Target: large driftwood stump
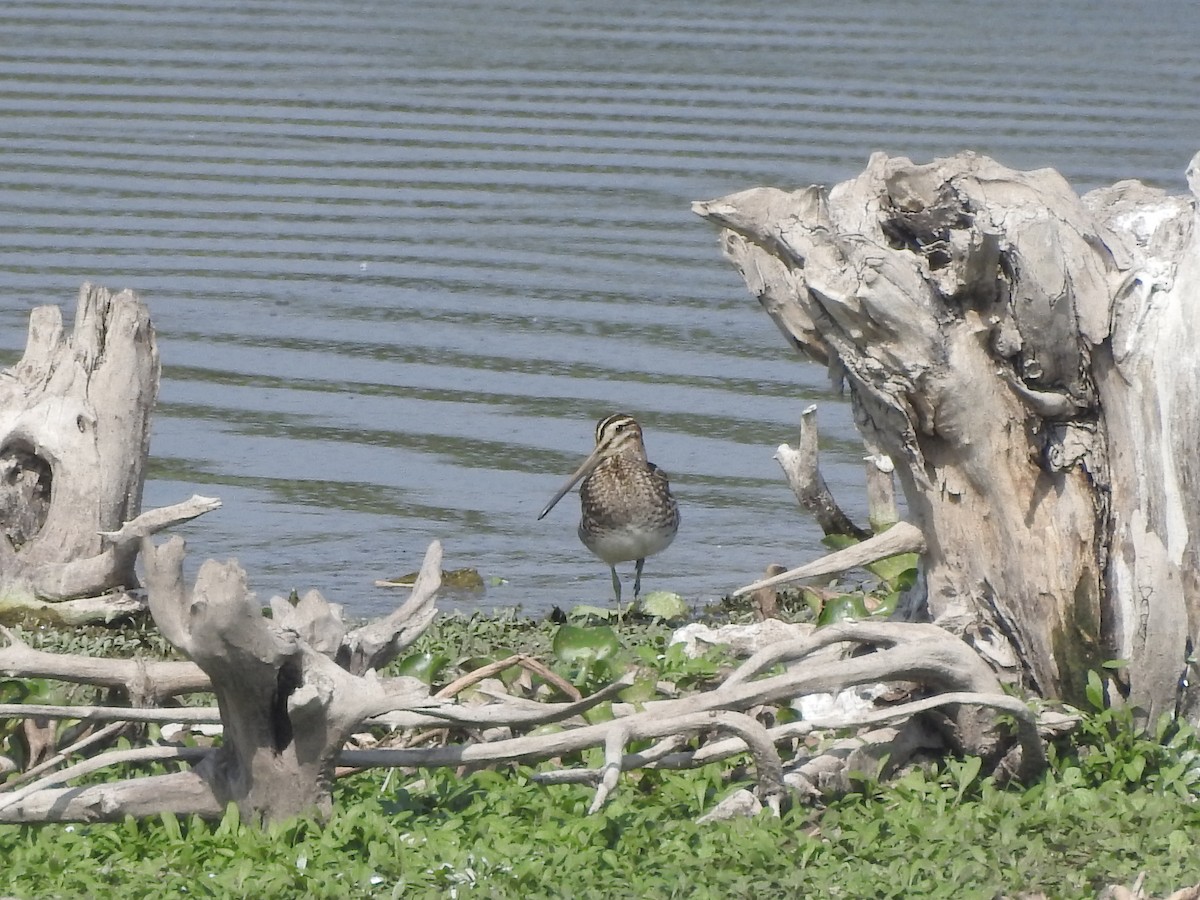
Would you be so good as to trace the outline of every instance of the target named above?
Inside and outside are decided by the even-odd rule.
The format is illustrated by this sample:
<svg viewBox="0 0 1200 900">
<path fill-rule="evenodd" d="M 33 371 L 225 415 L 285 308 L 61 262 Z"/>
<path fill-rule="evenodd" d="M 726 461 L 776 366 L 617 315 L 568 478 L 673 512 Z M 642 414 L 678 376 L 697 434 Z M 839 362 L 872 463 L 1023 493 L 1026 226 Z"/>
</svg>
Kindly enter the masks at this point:
<svg viewBox="0 0 1200 900">
<path fill-rule="evenodd" d="M 139 518 L 152 411 L 157 397 L 160 369 L 154 331 L 145 304 L 129 290 L 115 295 L 101 287 L 86 284 L 81 288 L 73 333 L 64 332 L 62 313 L 55 305 L 32 310 L 25 354 L 13 368 L 0 372 L 0 614 L 31 614 L 70 623 L 135 611 L 145 605 L 122 590 L 136 586 L 134 564 L 142 536 L 216 507 L 216 501 L 201 498 Z"/>
<path fill-rule="evenodd" d="M 108 821 L 167 812 L 217 818 L 233 802 L 247 822 L 276 822 L 307 813 L 330 815 L 335 764 L 346 740 L 367 718 L 399 710 L 408 711 L 440 706 L 423 682 L 412 678 L 380 678 L 372 666 L 384 666 L 420 635 L 436 613 L 435 601 L 440 582 L 441 547 L 431 544 L 409 600 L 389 617 L 361 628 L 346 630 L 339 609 L 312 590 L 294 605 L 276 596 L 270 602 L 271 617 L 265 616 L 237 562 L 205 561 L 189 589 L 182 576 L 184 542 L 177 537 L 156 548 L 147 538 L 142 552 L 151 612 L 163 634 L 193 662 L 135 663 L 139 671 L 130 674 L 127 660 L 85 660 L 34 651 L 0 628 L 0 669 L 20 676 L 39 674 L 96 684 L 126 683 L 146 700 L 186 691 L 211 690 L 217 695 L 224 742 L 210 751 L 157 747 L 130 753 L 140 759 L 200 760 L 194 768 L 169 774 L 80 787 L 57 787 L 65 777 L 53 777 L 9 791 L 0 785 L 0 822 Z M 65 709 L 57 713 L 78 718 L 87 715 L 143 721 L 189 721 L 186 710 Z"/>
<path fill-rule="evenodd" d="M 695 206 L 698 213 L 723 226 L 723 248 L 792 345 L 847 383 L 857 421 L 868 443 L 891 454 L 906 495 L 911 518 L 926 537 L 927 610 L 932 619 L 968 639 L 998 670 L 1020 676 L 1045 696 L 1080 697 L 1087 670 L 1110 658 L 1128 660 L 1120 686 L 1149 715 L 1180 710 L 1195 722 L 1200 716 L 1200 691 L 1193 657 L 1200 607 L 1196 540 L 1200 522 L 1197 450 L 1200 445 L 1200 344 L 1195 307 L 1200 286 L 1195 197 L 1172 197 L 1130 181 L 1079 198 L 1055 171 L 1018 172 L 969 153 L 923 166 L 877 154 L 860 177 L 836 186 L 788 192 L 763 187 Z M 1200 192 L 1199 156 L 1188 171 L 1192 193 Z"/>
<path fill-rule="evenodd" d="M 271 600 L 272 619 L 265 618 L 237 563 L 204 562 L 190 591 L 184 585 L 182 571 L 184 543 L 176 537 L 157 550 L 147 539 L 143 552 L 151 611 L 162 633 L 209 675 L 220 706 L 225 736 L 223 746 L 197 768 L 220 804 L 236 801 L 245 818 L 277 822 L 310 811 L 329 816 L 336 757 L 351 733 L 369 716 L 399 708 L 408 709 L 429 702 L 426 684 L 411 678 L 380 679 L 371 668 L 357 675 L 338 665 L 334 658 L 352 659 L 351 649 L 361 643 L 358 632 L 347 635 L 338 610 L 312 590 L 293 606 L 278 596 Z M 435 542 L 430 548 L 404 616 L 389 618 L 395 638 L 403 634 L 408 617 L 429 623 L 440 582 L 441 547 Z M 385 642 L 389 649 L 373 661 L 386 664 L 406 643 L 400 639 Z"/>
</svg>

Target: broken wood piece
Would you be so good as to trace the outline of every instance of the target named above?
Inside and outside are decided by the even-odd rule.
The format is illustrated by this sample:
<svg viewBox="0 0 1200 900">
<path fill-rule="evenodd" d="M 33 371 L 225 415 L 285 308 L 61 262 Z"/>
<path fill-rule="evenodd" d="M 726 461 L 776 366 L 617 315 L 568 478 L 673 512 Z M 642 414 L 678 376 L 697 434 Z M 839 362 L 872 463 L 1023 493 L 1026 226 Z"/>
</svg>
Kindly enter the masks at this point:
<svg viewBox="0 0 1200 900">
<path fill-rule="evenodd" d="M 736 589 L 733 593 L 735 597 L 764 588 L 808 578 L 838 574 L 886 558 L 902 553 L 923 553 L 926 547 L 924 537 L 916 527 L 906 522 L 898 522 L 895 526 L 882 533 L 804 565 Z"/>
<path fill-rule="evenodd" d="M 217 498 L 205 497 L 194 494 L 191 498 L 169 506 L 159 508 L 142 513 L 133 519 L 124 523 L 117 531 L 101 531 L 100 535 L 113 546 L 122 547 L 130 543 L 160 532 L 168 528 L 191 520 L 203 514 L 220 508 L 222 502 Z"/>
<path fill-rule="evenodd" d="M 170 661 L 89 657 L 49 652 L 32 648 L 21 640 L 13 630 L 0 626 L 0 670 L 13 677 L 32 679 L 46 678 L 73 683 L 88 684 L 125 690 L 136 705 L 151 704 L 182 694 L 210 690 L 210 680 L 197 665 L 190 661 Z"/>
<path fill-rule="evenodd" d="M 872 533 L 882 533 L 900 521 L 895 495 L 894 472 L 895 468 L 890 458 L 884 454 L 871 454 L 864 458 L 866 466 L 866 491 L 868 507 L 868 519 Z"/>
<path fill-rule="evenodd" d="M 340 610 L 312 590 L 295 606 L 274 604 L 277 618 L 265 618 L 237 563 L 204 562 L 190 588 L 183 581 L 184 542 L 176 536 L 160 547 L 145 538 L 141 546 L 151 610 L 162 633 L 208 674 L 221 711 L 225 741 L 195 769 L 219 802 L 234 801 L 248 821 L 278 821 L 311 811 L 326 817 L 331 811 L 330 789 L 339 750 L 364 719 L 393 709 L 420 709 L 439 705 L 422 682 L 409 678 L 380 679 L 372 667 L 359 676 L 338 665 L 334 658 L 361 663 L 387 657 L 403 637 L 414 638 L 409 617 L 427 623 L 439 582 L 441 546 L 434 541 L 427 551 L 419 580 L 408 602 L 379 629 L 360 629 L 345 638 L 367 631 L 373 636 L 369 654 L 356 654 L 341 640 Z"/>
<path fill-rule="evenodd" d="M 826 535 L 846 535 L 861 539 L 868 537 L 870 533 L 854 524 L 836 502 L 821 473 L 819 463 L 819 438 L 816 423 L 816 405 L 811 405 L 802 412 L 798 445 L 795 449 L 786 444 L 779 445 L 775 455 L 801 507 L 812 514 Z"/>
<path fill-rule="evenodd" d="M 57 749 L 55 753 L 20 774 L 0 784 L 0 793 L 13 791 L 25 782 L 32 781 L 43 772 L 54 768 L 72 755 L 80 753 L 95 745 L 100 744 L 117 736 L 127 727 L 125 722 L 112 722 L 102 728 L 85 736 L 68 747 Z"/>
<path fill-rule="evenodd" d="M 595 814 L 604 804 L 609 796 L 617 787 L 622 767 L 625 746 L 628 740 L 628 733 L 623 729 L 619 727 L 613 729 L 606 735 L 604 745 L 605 761 L 593 800 L 588 810 L 589 815 Z"/>
<path fill-rule="evenodd" d="M 220 724 L 220 711 L 215 707 L 186 707 L 152 708 L 108 706 L 84 706 L 16 703 L 12 704 L 0 704 L 0 719 L 34 716 L 62 720 L 81 720 L 161 723 Z"/>
<path fill-rule="evenodd" d="M 27 593 L 13 591 L 0 594 L 0 622 L 73 627 L 91 624 L 107 624 L 135 618 L 146 611 L 147 605 L 144 597 L 123 591 L 119 591 L 95 597 L 84 597 L 68 600 L 50 601 L 38 599 Z"/>
<path fill-rule="evenodd" d="M 440 542 L 434 540 L 430 545 L 409 597 L 405 603 L 387 617 L 350 631 L 343 640 L 337 655 L 337 662 L 352 674 L 358 675 L 372 669 L 380 669 L 420 637 L 436 617 L 437 609 L 435 603 L 441 583 L 442 548 Z"/>
<path fill-rule="evenodd" d="M 450 698 L 471 686 L 500 673 L 513 666 L 519 666 L 541 677 L 574 702 L 581 700 L 582 696 L 577 688 L 538 660 L 523 654 L 515 654 L 505 659 L 495 661 L 465 674 L 442 688 L 434 696 L 438 698 Z"/>
<path fill-rule="evenodd" d="M 182 747 L 148 747 L 108 752 L 79 762 L 8 794 L 0 795 L 0 822 L 11 823 L 90 821 L 118 821 L 125 816 L 153 816 L 162 814 L 195 815 L 217 818 L 225 811 L 202 778 L 193 771 L 154 776 L 115 783 L 56 789 L 54 785 L 113 766 L 145 762 L 177 760 L 191 762 L 207 757 L 212 751 L 207 749 Z"/>
<path fill-rule="evenodd" d="M 757 589 L 751 592 L 751 601 L 755 614 L 756 620 L 760 622 L 777 618 L 779 610 L 779 600 L 778 593 L 771 585 Z M 783 565 L 771 564 L 766 567 L 765 578 L 769 579 L 782 574 L 787 570 Z"/>
</svg>

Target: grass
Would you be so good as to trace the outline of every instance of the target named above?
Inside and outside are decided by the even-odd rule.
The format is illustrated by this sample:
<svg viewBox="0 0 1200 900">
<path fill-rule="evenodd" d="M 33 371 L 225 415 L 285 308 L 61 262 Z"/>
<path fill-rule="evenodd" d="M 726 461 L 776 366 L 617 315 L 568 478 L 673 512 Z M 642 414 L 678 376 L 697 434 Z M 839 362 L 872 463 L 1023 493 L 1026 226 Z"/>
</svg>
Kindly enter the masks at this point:
<svg viewBox="0 0 1200 900">
<path fill-rule="evenodd" d="M 1051 769 L 1032 787 L 1001 786 L 980 774 L 977 761 L 952 759 L 883 784 L 864 779 L 856 792 L 817 808 L 795 805 L 781 816 L 699 825 L 695 819 L 740 784 L 736 761 L 689 772 L 627 773 L 615 796 L 597 816 L 585 815 L 593 793 L 585 787 L 536 785 L 525 766 L 477 772 L 376 770 L 344 779 L 336 787 L 334 816 L 325 826 L 305 819 L 263 831 L 244 827 L 231 811 L 219 824 L 172 817 L 98 825 L 0 826 L 0 894 L 18 897 L 203 897 L 758 898 L 762 896 L 988 898 L 1037 890 L 1053 898 L 1094 897 L 1106 884 L 1128 884 L 1145 869 L 1147 891 L 1156 896 L 1200 881 L 1194 838 L 1200 831 L 1200 742 L 1190 727 L 1164 722 L 1150 731 L 1139 730 L 1125 711 L 1095 708 L 1072 737 L 1051 749 Z M 497 647 L 549 655 L 553 627 L 451 617 L 417 649 L 457 659 L 495 653 Z M 688 662 L 665 651 L 663 627 L 649 623 L 641 630 L 621 629 L 625 652 L 642 661 L 656 659 L 671 678 L 704 680 L 716 671 L 712 662 Z"/>
<path fill-rule="evenodd" d="M 627 784 L 599 815 L 585 816 L 591 791 L 575 787 L 538 787 L 525 770 L 476 773 L 463 779 L 443 770 L 406 777 L 380 772 L 358 776 L 338 788 L 337 812 L 325 828 L 304 820 L 263 832 L 241 826 L 233 814 L 217 825 L 169 818 L 113 825 L 0 827 L 1 889 L 18 897 L 227 897 L 755 897 L 768 890 L 787 896 L 981 898 L 1037 889 L 1052 897 L 1093 897 L 1104 884 L 1131 882 L 1143 868 L 1149 871 L 1147 890 L 1160 894 L 1200 880 L 1193 842 L 1200 825 L 1200 811 L 1189 786 L 1170 778 L 1135 786 L 1121 778 L 1095 779 L 1104 770 L 1082 764 L 1073 753 L 1058 760 L 1044 780 L 1026 790 L 998 788 L 990 779 L 963 778 L 967 764 L 952 762 L 936 772 L 912 772 L 890 787 L 871 785 L 818 811 L 795 807 L 780 817 L 697 825 L 694 819 L 729 788 L 717 766 L 689 773 L 654 774 Z"/>
</svg>

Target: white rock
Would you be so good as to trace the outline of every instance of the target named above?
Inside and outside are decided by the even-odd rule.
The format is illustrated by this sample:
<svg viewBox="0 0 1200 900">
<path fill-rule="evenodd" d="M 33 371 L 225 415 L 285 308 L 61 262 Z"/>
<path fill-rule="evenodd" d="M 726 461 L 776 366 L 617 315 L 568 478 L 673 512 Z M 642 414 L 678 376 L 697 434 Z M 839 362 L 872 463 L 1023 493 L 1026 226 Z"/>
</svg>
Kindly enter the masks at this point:
<svg viewBox="0 0 1200 900">
<path fill-rule="evenodd" d="M 746 789 L 741 789 L 731 794 L 718 803 L 713 809 L 698 819 L 698 823 L 727 820 L 737 817 L 752 817 L 758 814 L 763 808 L 762 804 L 752 792 Z"/>
<path fill-rule="evenodd" d="M 768 619 L 761 622 L 745 625 L 725 625 L 714 628 L 697 622 L 682 627 L 672 635 L 670 643 L 681 643 L 685 645 L 685 651 L 689 657 L 698 657 L 714 646 L 728 646 L 736 656 L 749 656 L 766 646 L 786 640 L 808 638 L 816 627 L 808 623 L 786 623 L 776 619 Z"/>
</svg>

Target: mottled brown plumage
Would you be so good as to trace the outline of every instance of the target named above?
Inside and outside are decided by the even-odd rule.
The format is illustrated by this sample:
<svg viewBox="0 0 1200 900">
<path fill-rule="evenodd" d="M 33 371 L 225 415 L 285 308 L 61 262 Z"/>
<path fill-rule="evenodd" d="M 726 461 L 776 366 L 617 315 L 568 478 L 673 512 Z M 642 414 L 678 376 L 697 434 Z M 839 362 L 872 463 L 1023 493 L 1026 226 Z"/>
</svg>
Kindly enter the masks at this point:
<svg viewBox="0 0 1200 900">
<path fill-rule="evenodd" d="M 660 552 L 670 545 L 677 532 L 680 518 L 677 504 L 671 493 L 667 475 L 647 459 L 641 428 L 633 418 L 624 414 L 615 414 L 600 420 L 596 427 L 596 448 L 564 484 L 541 512 L 539 520 L 580 480 L 581 516 L 578 533 L 585 546 L 610 566 L 615 597 L 620 602 L 621 588 L 615 567 L 618 562 L 636 561 L 634 591 L 635 600 L 640 592 L 640 580 L 645 558 Z"/>
</svg>

